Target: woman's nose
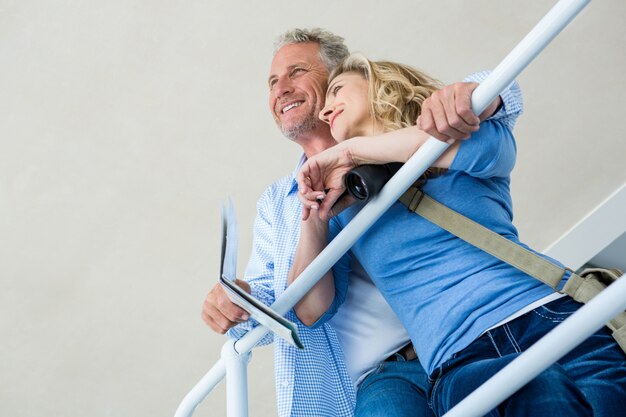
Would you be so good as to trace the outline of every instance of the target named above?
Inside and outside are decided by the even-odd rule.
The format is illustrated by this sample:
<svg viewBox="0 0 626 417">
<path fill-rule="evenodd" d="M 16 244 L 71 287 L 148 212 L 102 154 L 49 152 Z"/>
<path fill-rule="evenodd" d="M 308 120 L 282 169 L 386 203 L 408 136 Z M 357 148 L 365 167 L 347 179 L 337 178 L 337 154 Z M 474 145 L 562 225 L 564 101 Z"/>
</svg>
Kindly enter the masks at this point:
<svg viewBox="0 0 626 417">
<path fill-rule="evenodd" d="M 320 111 L 319 115 L 319 119 L 327 123 L 329 123 L 329 118 L 333 111 L 333 110 L 332 106 L 328 105 L 327 105 Z"/>
</svg>

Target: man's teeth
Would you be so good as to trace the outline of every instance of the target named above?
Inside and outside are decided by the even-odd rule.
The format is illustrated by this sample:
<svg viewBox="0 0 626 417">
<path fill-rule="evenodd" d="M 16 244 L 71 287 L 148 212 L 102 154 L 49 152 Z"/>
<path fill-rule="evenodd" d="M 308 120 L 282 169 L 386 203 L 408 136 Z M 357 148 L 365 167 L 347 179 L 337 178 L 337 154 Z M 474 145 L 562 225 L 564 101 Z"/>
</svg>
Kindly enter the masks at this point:
<svg viewBox="0 0 626 417">
<path fill-rule="evenodd" d="M 295 102 L 297 103 L 293 103 L 283 108 L 282 111 L 283 114 L 292 109 L 293 108 L 300 106 L 303 103 L 301 102 Z"/>
</svg>

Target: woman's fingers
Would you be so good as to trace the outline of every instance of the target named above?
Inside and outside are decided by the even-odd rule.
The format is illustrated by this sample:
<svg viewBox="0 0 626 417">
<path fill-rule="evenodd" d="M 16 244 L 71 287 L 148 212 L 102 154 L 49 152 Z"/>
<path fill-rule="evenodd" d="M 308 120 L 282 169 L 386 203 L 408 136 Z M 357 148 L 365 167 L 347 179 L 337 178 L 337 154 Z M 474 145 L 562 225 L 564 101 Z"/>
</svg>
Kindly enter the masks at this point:
<svg viewBox="0 0 626 417">
<path fill-rule="evenodd" d="M 298 184 L 298 189 L 300 193 L 305 193 L 311 191 L 310 184 L 308 165 L 307 164 L 303 165 L 303 166 L 298 174 L 296 179 Z"/>
<path fill-rule="evenodd" d="M 311 210 L 319 210 L 318 214 L 322 220 L 327 220 L 340 211 L 334 206 L 345 192 L 344 179 L 345 174 L 353 167 L 354 163 L 346 152 L 338 146 L 322 152 L 308 159 L 298 174 L 297 179 L 299 189 L 298 198 L 303 205 L 302 220 L 308 219 L 311 214 Z"/>
<path fill-rule="evenodd" d="M 334 206 L 344 193 L 345 189 L 329 189 L 322 203 L 319 208 L 319 214 L 320 218 L 327 221 L 339 212 L 334 210 Z"/>
<path fill-rule="evenodd" d="M 312 191 L 303 193 L 301 192 L 298 193 L 298 198 L 303 206 L 302 213 L 302 220 L 307 220 L 311 214 L 311 210 L 318 210 L 322 201 L 323 201 L 326 195 L 324 192 Z"/>
</svg>

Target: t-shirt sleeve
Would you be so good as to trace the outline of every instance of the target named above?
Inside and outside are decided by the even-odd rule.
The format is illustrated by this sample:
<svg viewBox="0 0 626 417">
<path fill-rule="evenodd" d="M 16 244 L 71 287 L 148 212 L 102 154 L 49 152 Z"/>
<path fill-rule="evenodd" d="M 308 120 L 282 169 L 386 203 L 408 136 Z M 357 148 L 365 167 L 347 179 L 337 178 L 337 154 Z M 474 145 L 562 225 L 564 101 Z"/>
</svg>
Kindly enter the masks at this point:
<svg viewBox="0 0 626 417">
<path fill-rule="evenodd" d="M 508 177 L 515 165 L 516 151 L 515 141 L 512 132 L 503 122 L 491 119 L 481 123 L 480 129 L 472 134 L 470 138 L 462 142 L 449 170 L 463 171 L 476 178 Z"/>
</svg>

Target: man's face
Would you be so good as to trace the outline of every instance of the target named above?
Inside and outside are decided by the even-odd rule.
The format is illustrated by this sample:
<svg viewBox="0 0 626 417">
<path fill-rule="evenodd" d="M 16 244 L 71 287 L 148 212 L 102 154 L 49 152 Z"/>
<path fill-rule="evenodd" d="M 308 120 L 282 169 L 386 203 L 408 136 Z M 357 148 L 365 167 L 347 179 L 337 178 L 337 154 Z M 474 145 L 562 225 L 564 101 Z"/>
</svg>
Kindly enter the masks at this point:
<svg viewBox="0 0 626 417">
<path fill-rule="evenodd" d="M 285 136 L 296 141 L 301 134 L 308 133 L 324 124 L 318 119 L 318 112 L 323 108 L 327 84 L 328 72 L 320 56 L 320 48 L 318 43 L 300 43 L 283 46 L 275 55 L 271 65 L 270 76 L 268 80 L 270 92 L 269 99 L 270 110 L 277 124 Z"/>
</svg>

